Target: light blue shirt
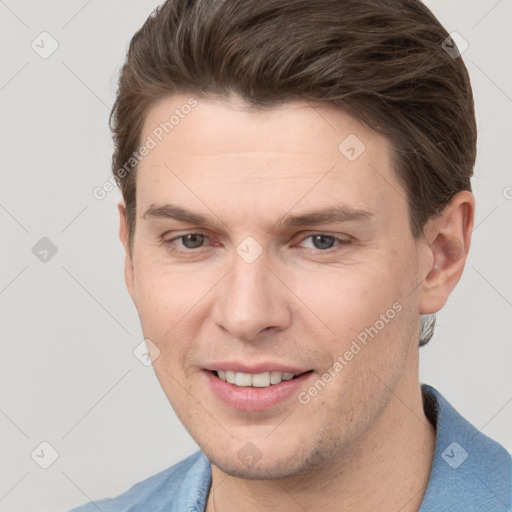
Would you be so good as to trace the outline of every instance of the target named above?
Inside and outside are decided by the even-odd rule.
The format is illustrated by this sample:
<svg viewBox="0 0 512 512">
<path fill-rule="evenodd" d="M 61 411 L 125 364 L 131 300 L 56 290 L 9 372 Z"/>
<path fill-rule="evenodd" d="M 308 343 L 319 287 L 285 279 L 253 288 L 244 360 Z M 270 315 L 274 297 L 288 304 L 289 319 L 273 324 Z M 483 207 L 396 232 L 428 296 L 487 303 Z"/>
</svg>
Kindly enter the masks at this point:
<svg viewBox="0 0 512 512">
<path fill-rule="evenodd" d="M 468 422 L 431 386 L 423 385 L 425 411 L 436 428 L 436 444 L 432 469 L 424 499 L 418 512 L 510 512 L 512 508 L 512 457 L 503 447 L 480 432 Z M 204 512 L 211 481 L 211 466 L 205 455 L 198 451 L 175 465 L 135 485 L 117 498 L 98 501 L 74 509 L 69 512 L 197 512 Z"/>
</svg>

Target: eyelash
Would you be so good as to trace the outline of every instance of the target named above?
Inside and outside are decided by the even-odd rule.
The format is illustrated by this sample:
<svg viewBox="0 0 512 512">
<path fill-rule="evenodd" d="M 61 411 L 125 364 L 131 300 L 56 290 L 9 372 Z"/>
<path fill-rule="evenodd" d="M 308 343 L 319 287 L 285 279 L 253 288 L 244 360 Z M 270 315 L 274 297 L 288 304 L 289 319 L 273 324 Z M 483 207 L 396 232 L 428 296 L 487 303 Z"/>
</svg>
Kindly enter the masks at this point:
<svg viewBox="0 0 512 512">
<path fill-rule="evenodd" d="M 324 250 L 318 249 L 311 249 L 314 254 L 330 254 L 334 252 L 339 248 L 347 245 L 351 243 L 350 240 L 321 232 L 314 233 L 311 233 L 301 239 L 300 243 L 310 238 L 317 236 L 324 236 L 332 239 L 336 242 L 338 242 L 336 246 Z M 202 235 L 207 240 L 211 239 L 203 233 L 197 232 L 190 232 L 168 240 L 162 239 L 161 244 L 166 248 L 175 251 L 186 253 L 192 253 L 198 251 L 204 247 L 200 247 L 193 249 L 176 249 L 173 243 L 184 238 L 189 235 Z"/>
</svg>

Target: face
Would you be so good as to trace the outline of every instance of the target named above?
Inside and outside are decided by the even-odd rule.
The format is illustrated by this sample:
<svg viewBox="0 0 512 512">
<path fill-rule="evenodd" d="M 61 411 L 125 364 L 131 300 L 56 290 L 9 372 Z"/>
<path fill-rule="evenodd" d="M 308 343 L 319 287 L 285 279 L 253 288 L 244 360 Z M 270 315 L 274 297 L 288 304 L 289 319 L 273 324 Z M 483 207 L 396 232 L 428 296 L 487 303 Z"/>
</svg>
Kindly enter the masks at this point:
<svg viewBox="0 0 512 512">
<path fill-rule="evenodd" d="M 156 144 L 140 162 L 137 179 L 137 214 L 132 257 L 126 260 L 126 283 L 139 313 L 145 338 L 151 339 L 156 374 L 178 417 L 213 464 L 227 473 L 245 478 L 276 478 L 306 473 L 349 454 L 380 426 L 394 390 L 418 386 L 417 361 L 420 301 L 418 283 L 423 252 L 411 233 L 405 193 L 394 174 L 388 141 L 335 107 L 293 102 L 265 111 L 252 110 L 239 100 L 197 99 L 192 104 L 188 96 L 178 94 L 158 103 L 147 115 L 141 141 L 153 140 Z M 161 127 L 177 109 L 181 114 L 167 134 Z M 125 218 L 121 207 L 121 232 L 126 233 Z"/>
</svg>

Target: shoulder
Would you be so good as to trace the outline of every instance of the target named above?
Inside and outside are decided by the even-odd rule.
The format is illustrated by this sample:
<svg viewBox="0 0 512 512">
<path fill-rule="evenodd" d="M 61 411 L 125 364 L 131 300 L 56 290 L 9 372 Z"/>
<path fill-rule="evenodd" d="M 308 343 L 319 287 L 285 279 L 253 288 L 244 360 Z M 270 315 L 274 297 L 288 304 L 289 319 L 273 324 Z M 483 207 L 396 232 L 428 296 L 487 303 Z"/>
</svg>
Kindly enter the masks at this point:
<svg viewBox="0 0 512 512">
<path fill-rule="evenodd" d="M 134 485 L 124 493 L 115 498 L 109 498 L 89 503 L 71 510 L 70 512 L 96 512 L 100 510 L 104 512 L 133 512 L 147 510 L 154 512 L 165 511 L 171 512 L 179 510 L 193 510 L 199 504 L 205 502 L 211 479 L 211 469 L 209 461 L 202 452 L 198 451 L 174 465 Z"/>
<path fill-rule="evenodd" d="M 436 427 L 436 442 L 434 459 L 429 482 L 420 512 L 464 510 L 466 512 L 503 512 L 512 510 L 512 458 L 505 448 L 479 431 L 458 413 L 439 392 L 430 386 L 423 385 L 423 389 L 426 411 L 430 401 L 431 421 Z"/>
</svg>

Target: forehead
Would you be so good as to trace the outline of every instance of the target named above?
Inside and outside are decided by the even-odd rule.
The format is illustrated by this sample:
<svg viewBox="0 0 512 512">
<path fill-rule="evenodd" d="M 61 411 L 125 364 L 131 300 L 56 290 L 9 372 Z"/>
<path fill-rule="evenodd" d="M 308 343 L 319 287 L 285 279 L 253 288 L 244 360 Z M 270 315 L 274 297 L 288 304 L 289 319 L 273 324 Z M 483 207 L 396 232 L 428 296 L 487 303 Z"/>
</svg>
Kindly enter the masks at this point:
<svg viewBox="0 0 512 512">
<path fill-rule="evenodd" d="M 137 203 L 141 208 L 166 203 L 192 202 L 205 212 L 207 204 L 212 203 L 225 210 L 227 198 L 235 211 L 250 210 L 254 213 L 279 213 L 279 207 L 288 211 L 294 203 L 304 208 L 316 206 L 333 200 L 370 211 L 403 201 L 405 194 L 394 173 L 388 140 L 335 106 L 295 101 L 267 109 L 255 109 L 235 97 L 228 99 L 201 99 L 182 94 L 168 97 L 156 104 L 146 115 L 140 141 L 153 147 L 138 165 L 137 188 Z"/>
<path fill-rule="evenodd" d="M 324 155 L 332 160 L 340 156 L 339 143 L 352 133 L 351 141 L 356 143 L 356 150 L 361 151 L 362 147 L 355 137 L 365 142 L 370 152 L 379 151 L 382 157 L 389 150 L 387 141 L 369 127 L 334 105 L 300 101 L 291 101 L 269 108 L 257 108 L 249 105 L 243 100 L 234 95 L 228 98 L 195 98 L 191 95 L 177 94 L 161 100 L 147 112 L 141 136 L 151 135 L 159 145 L 167 145 L 172 151 L 171 144 L 173 140 L 177 149 L 195 154 L 211 152 L 212 149 L 219 153 L 246 152 L 287 152 L 298 155 Z M 348 152 L 347 157 L 354 158 Z"/>
</svg>

